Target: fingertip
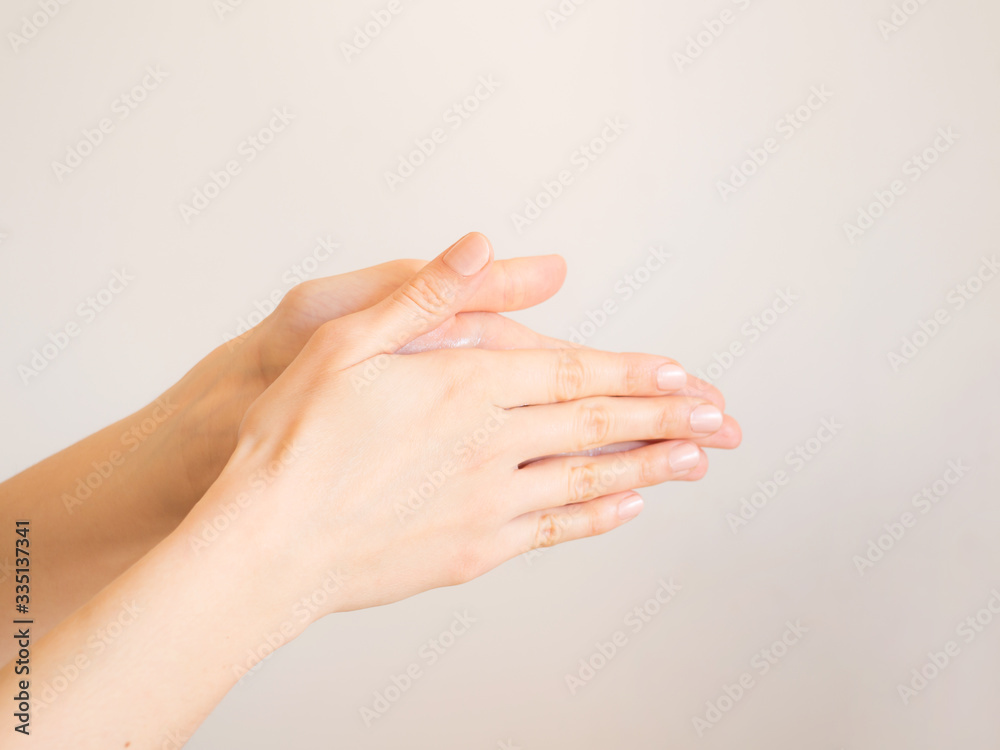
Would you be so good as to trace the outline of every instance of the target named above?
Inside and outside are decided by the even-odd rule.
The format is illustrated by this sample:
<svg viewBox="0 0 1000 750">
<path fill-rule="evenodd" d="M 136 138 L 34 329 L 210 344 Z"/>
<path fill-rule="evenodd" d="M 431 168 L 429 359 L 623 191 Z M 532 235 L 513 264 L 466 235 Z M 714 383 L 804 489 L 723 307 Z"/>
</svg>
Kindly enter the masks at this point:
<svg viewBox="0 0 1000 750">
<path fill-rule="evenodd" d="M 617 508 L 618 520 L 623 523 L 635 518 L 643 510 L 644 502 L 641 496 L 634 492 L 628 492 L 618 501 Z"/>
<path fill-rule="evenodd" d="M 726 401 L 724 396 L 720 390 L 713 385 L 690 373 L 688 373 L 686 388 L 690 389 L 691 393 L 712 402 L 723 411 L 725 411 Z"/>
<path fill-rule="evenodd" d="M 703 449 L 699 448 L 701 454 L 698 465 L 680 479 L 683 481 L 697 481 L 703 478 L 707 473 L 709 466 L 709 460 L 707 454 Z"/>
<path fill-rule="evenodd" d="M 560 254 L 550 254 L 544 257 L 550 260 L 554 273 L 554 275 L 557 280 L 557 287 L 561 287 L 565 280 L 567 274 L 568 268 L 566 261 Z"/>
<path fill-rule="evenodd" d="M 731 448 L 738 448 L 742 441 L 742 430 L 737 420 L 730 416 L 726 415 L 724 428 L 727 430 L 727 437 L 731 435 L 731 439 L 732 443 Z"/>
<path fill-rule="evenodd" d="M 443 253 L 442 260 L 453 271 L 464 277 L 470 277 L 487 269 L 493 259 L 493 249 L 492 245 L 486 236 L 478 232 L 469 232 L 461 238 Z"/>
</svg>

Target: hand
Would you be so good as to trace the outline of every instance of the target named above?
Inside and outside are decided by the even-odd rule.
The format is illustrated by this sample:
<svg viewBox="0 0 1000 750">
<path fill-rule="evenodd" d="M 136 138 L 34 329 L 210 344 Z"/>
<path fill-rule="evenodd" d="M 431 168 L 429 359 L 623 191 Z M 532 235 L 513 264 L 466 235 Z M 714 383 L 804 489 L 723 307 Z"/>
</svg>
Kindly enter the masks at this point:
<svg viewBox="0 0 1000 750">
<path fill-rule="evenodd" d="M 628 489 L 674 479 L 698 479 L 706 470 L 704 447 L 736 447 L 740 428 L 712 404 L 722 398 L 709 389 L 710 399 L 678 394 L 693 387 L 670 359 L 649 355 L 608 353 L 579 348 L 490 349 L 454 348 L 395 355 L 463 310 L 489 277 L 491 251 L 484 237 L 469 235 L 379 303 L 320 325 L 292 362 L 246 412 L 235 451 L 221 475 L 182 523 L 32 647 L 32 673 L 37 684 L 52 685 L 86 654 L 86 669 L 48 698 L 39 733 L 46 746 L 161 746 L 166 738 L 179 747 L 240 676 L 267 652 L 298 635 L 312 616 L 387 603 L 427 589 L 469 580 L 521 551 L 605 532 L 636 516 L 642 501 Z M 94 633 L 127 616 L 129 624 L 98 654 L 88 648 Z M 655 441 L 614 455 L 565 456 L 627 441 Z M 19 689 L 12 669 L 0 687 L 13 696 Z M 123 527 L 134 533 L 134 517 Z"/>
<path fill-rule="evenodd" d="M 176 433 L 186 486 L 174 492 L 182 516 L 219 475 L 235 446 L 238 427 L 248 407 L 300 352 L 305 343 L 322 324 L 373 306 L 414 275 L 425 263 L 418 260 L 396 260 L 345 274 L 305 281 L 290 289 L 272 314 L 245 334 L 215 349 L 164 396 L 182 406 Z M 406 352 L 454 346 L 477 346 L 491 348 L 570 346 L 565 342 L 542 336 L 496 313 L 529 308 L 549 298 L 562 286 L 566 271 L 563 259 L 555 255 L 497 261 L 464 305 L 409 345 Z"/>
<path fill-rule="evenodd" d="M 295 356 L 312 333 L 325 322 L 373 305 L 419 266 L 419 261 L 398 261 L 340 276 L 314 280 L 293 288 L 274 312 L 243 339 L 217 348 L 153 403 L 0 484 L 0 517 L 21 517 L 26 502 L 31 508 L 42 544 L 51 551 L 33 570 L 36 580 L 49 594 L 38 606 L 38 636 L 84 603 L 174 530 L 218 476 L 235 447 L 239 425 L 247 408 Z M 566 269 L 558 256 L 497 262 L 479 288 L 454 314 L 412 346 L 419 347 L 468 345 L 491 346 L 561 346 L 491 311 L 515 309 L 540 302 L 559 289 Z M 14 578 L 9 577 L 0 588 L 13 594 Z M 0 654 L 9 654 L 15 643 L 0 647 Z"/>
<path fill-rule="evenodd" d="M 255 602 L 280 607 L 316 589 L 327 570 L 341 570 L 349 582 L 325 612 L 381 605 L 434 587 L 464 582 L 527 550 L 606 532 L 638 514 L 642 501 L 628 490 L 675 479 L 698 480 L 708 469 L 703 447 L 735 448 L 740 427 L 707 399 L 675 394 L 684 379 L 671 376 L 661 388 L 657 372 L 677 373 L 677 364 L 663 357 L 576 349 L 487 350 L 453 349 L 402 355 L 390 353 L 438 326 L 470 298 L 489 273 L 490 247 L 483 236 L 472 234 L 445 253 L 378 305 L 321 326 L 291 365 L 248 410 L 232 462 L 180 530 L 195 545 L 206 542 L 224 513 L 240 543 L 226 547 L 252 550 L 255 587 Z M 594 457 L 557 455 L 625 441 L 658 441 L 633 450 Z M 263 487 L 234 505 L 234 493 L 251 488 L 254 476 Z"/>
</svg>

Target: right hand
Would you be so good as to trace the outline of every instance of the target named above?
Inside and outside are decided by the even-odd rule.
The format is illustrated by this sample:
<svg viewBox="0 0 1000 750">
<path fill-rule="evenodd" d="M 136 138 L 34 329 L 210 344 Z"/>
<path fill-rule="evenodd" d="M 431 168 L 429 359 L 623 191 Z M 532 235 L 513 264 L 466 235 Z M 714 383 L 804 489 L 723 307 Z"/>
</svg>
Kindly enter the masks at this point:
<svg viewBox="0 0 1000 750">
<path fill-rule="evenodd" d="M 281 466 L 231 525 L 241 544 L 259 561 L 254 600 L 272 606 L 313 592 L 327 570 L 341 569 L 349 583 L 319 615 L 389 603 L 438 586 L 461 584 L 530 549 L 604 533 L 637 515 L 643 502 L 630 489 L 676 479 L 697 480 L 708 470 L 704 447 L 733 448 L 740 442 L 739 426 L 708 399 L 678 394 L 683 378 L 658 387 L 657 370 L 678 371 L 674 361 L 655 355 L 610 353 L 586 349 L 445 349 L 401 355 L 389 353 L 433 329 L 460 307 L 487 275 L 492 255 L 486 239 L 473 233 L 451 248 L 467 255 L 451 268 L 441 255 L 380 304 L 321 326 L 300 354 L 246 413 L 235 455 L 220 479 L 221 487 L 239 488 L 271 466 Z M 227 496 L 222 490 L 208 493 L 191 514 L 189 531 L 216 515 Z M 656 441 L 633 450 L 593 457 L 556 455 L 589 450 L 624 441 Z"/>
</svg>

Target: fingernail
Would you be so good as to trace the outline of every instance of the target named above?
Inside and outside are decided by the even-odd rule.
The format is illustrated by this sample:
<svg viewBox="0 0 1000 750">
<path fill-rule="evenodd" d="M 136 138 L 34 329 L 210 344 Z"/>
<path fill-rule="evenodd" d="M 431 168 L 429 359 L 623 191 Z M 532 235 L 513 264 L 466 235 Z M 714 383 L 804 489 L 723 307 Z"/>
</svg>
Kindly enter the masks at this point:
<svg viewBox="0 0 1000 750">
<path fill-rule="evenodd" d="M 690 425 L 693 432 L 698 433 L 713 433 L 721 428 L 723 421 L 723 416 L 721 411 L 717 407 L 710 405 L 701 405 L 693 410 L 690 417 Z"/>
<path fill-rule="evenodd" d="M 669 455 L 669 462 L 672 470 L 675 474 L 692 469 L 700 463 L 700 451 L 698 447 L 691 443 L 681 443 L 673 447 Z"/>
<path fill-rule="evenodd" d="M 683 388 L 687 380 L 687 374 L 681 367 L 675 364 L 664 364 L 657 371 L 657 385 L 660 390 L 669 391 L 674 391 Z"/>
<path fill-rule="evenodd" d="M 490 255 L 490 246 L 488 240 L 482 235 L 475 231 L 464 236 L 449 249 L 443 257 L 444 262 L 454 271 L 464 276 L 470 276 L 480 271 L 488 262 Z"/>
<path fill-rule="evenodd" d="M 633 493 L 620 501 L 618 505 L 618 516 L 620 521 L 629 521 L 640 513 L 644 504 L 642 498 L 638 495 Z"/>
</svg>

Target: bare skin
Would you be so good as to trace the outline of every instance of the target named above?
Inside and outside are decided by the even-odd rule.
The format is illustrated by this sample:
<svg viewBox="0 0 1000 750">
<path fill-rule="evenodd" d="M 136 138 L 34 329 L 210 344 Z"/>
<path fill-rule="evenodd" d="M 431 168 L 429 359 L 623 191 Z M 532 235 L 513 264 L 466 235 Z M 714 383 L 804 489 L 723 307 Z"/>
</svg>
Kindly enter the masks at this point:
<svg viewBox="0 0 1000 750">
<path fill-rule="evenodd" d="M 238 430 L 247 408 L 297 355 L 311 335 L 325 322 L 362 310 L 378 302 L 425 264 L 420 261 L 400 260 L 341 275 L 309 281 L 292 288 L 273 314 L 244 336 L 216 348 L 178 382 L 149 405 L 31 467 L 0 484 L 0 528 L 13 528 L 15 518 L 29 517 L 32 521 L 31 540 L 37 559 L 31 572 L 35 592 L 46 592 L 32 603 L 38 637 L 88 600 L 173 530 L 218 476 L 235 448 Z M 458 346 L 470 340 L 484 347 L 545 346 L 558 344 L 496 314 L 539 304 L 559 289 L 565 276 L 565 264 L 557 255 L 496 262 L 481 286 L 462 309 L 412 346 L 420 348 Z M 15 576 L 7 574 L 0 582 L 0 597 L 13 602 Z M 0 644 L 0 660 L 7 661 L 16 650 L 9 640 Z"/>
<path fill-rule="evenodd" d="M 245 655 L 277 632 L 286 643 L 310 624 L 291 617 L 295 603 L 322 590 L 329 594 L 311 617 L 388 603 L 437 587 L 463 583 L 530 549 L 604 533 L 635 517 L 643 503 L 631 489 L 667 481 L 699 479 L 708 470 L 704 447 L 733 448 L 740 442 L 739 426 L 720 409 L 721 396 L 683 378 L 657 379 L 659 371 L 676 373 L 676 363 L 663 357 L 541 345 L 420 350 L 419 340 L 465 310 L 491 274 L 492 249 L 480 234 L 468 235 L 379 302 L 320 324 L 293 358 L 245 411 L 228 463 L 181 524 L 33 648 L 34 683 L 64 686 L 45 703 L 37 728 L 43 742 L 76 747 L 164 747 L 183 743 L 248 666 Z M 114 621 L 123 625 L 98 653 L 87 642 Z M 642 446 L 613 454 L 585 455 L 605 445 L 639 441 Z M 64 669 L 83 656 L 87 663 L 68 681 Z M 18 691 L 9 666 L 3 676 L 3 690 Z M 419 490 L 434 477 L 432 491 Z"/>
</svg>

